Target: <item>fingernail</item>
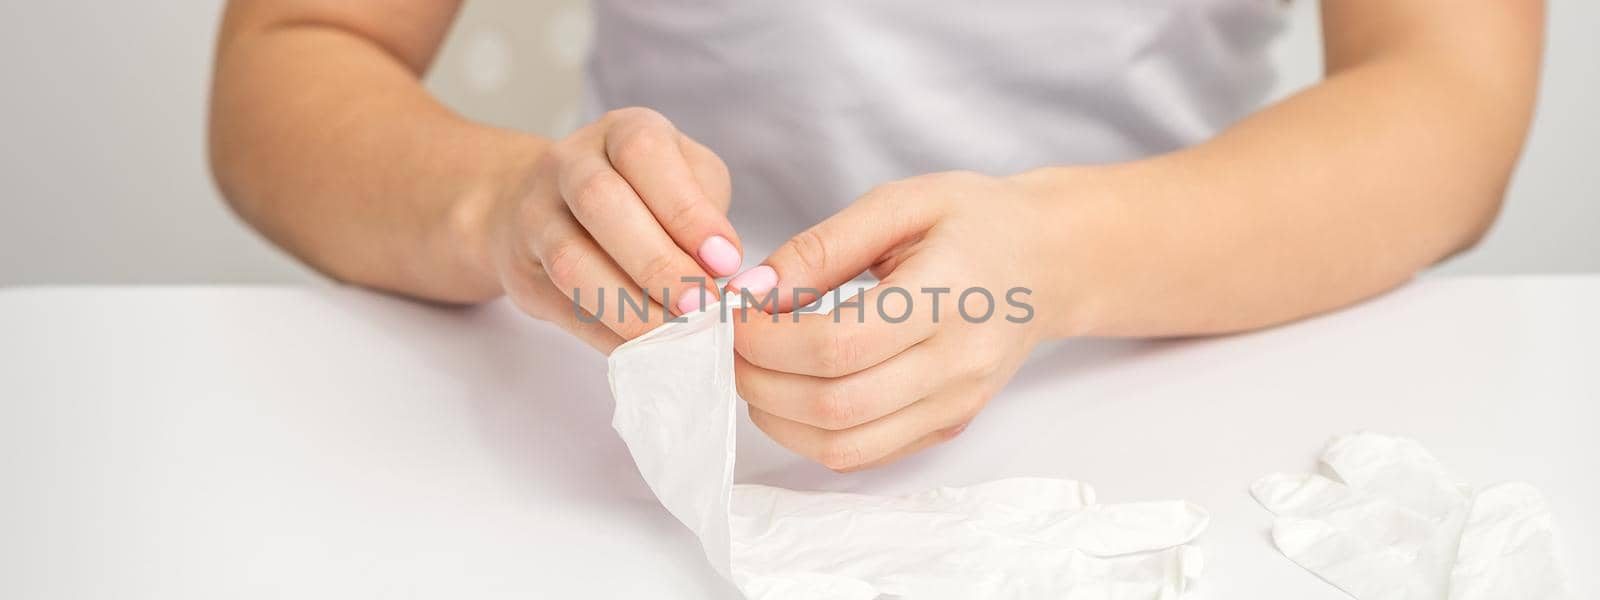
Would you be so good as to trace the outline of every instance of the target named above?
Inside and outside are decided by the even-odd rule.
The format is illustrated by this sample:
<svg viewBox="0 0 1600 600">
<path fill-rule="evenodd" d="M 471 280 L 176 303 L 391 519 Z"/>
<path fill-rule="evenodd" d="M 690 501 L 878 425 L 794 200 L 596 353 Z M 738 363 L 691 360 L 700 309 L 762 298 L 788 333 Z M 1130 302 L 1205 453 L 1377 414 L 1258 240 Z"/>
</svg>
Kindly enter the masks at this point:
<svg viewBox="0 0 1600 600">
<path fill-rule="evenodd" d="M 727 276 L 736 273 L 742 265 L 742 258 L 739 252 L 730 241 L 721 236 L 712 236 L 704 241 L 698 252 L 699 258 L 719 276 Z"/>
<path fill-rule="evenodd" d="M 702 288 L 689 289 L 684 290 L 682 297 L 675 303 L 678 314 L 683 315 L 698 311 L 704 306 L 704 297 L 710 294 Z"/>
<path fill-rule="evenodd" d="M 733 291 L 758 296 L 763 295 L 777 285 L 778 278 L 774 269 L 766 265 L 761 265 L 735 277 L 728 284 Z"/>
</svg>

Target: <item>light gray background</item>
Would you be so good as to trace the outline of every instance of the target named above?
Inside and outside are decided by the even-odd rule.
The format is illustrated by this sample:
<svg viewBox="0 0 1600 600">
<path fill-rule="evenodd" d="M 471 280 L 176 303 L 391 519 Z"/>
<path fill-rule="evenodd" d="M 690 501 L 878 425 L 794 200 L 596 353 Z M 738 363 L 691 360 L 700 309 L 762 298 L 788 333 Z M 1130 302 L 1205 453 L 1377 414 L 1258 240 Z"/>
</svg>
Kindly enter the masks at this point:
<svg viewBox="0 0 1600 600">
<path fill-rule="evenodd" d="M 207 176 L 203 141 L 211 47 L 222 4 L 221 0 L 153 3 L 66 1 L 54 2 L 7 1 L 0 5 L 0 134 L 0 285 L 51 283 L 313 282 L 320 278 L 258 238 L 226 209 Z M 1536 127 L 1501 218 L 1487 242 L 1438 270 L 1453 273 L 1600 272 L 1600 183 L 1593 145 L 1600 133 L 1593 111 L 1600 103 L 1600 42 L 1592 29 L 1600 20 L 1600 4 L 1583 0 L 1552 0 L 1543 92 Z M 470 0 L 428 82 L 446 102 L 474 118 L 549 135 L 569 131 L 576 124 L 577 72 L 592 30 L 582 0 Z M 1320 74 L 1320 50 L 1314 2 L 1299 2 L 1291 30 L 1275 52 L 1283 72 L 1279 96 L 1316 81 Z"/>
</svg>

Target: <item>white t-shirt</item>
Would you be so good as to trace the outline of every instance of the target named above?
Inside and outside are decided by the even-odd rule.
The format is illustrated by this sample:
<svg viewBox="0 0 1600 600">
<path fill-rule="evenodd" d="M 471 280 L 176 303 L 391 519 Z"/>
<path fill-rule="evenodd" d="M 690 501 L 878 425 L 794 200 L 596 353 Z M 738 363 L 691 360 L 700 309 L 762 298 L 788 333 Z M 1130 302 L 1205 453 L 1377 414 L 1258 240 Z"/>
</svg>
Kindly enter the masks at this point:
<svg viewBox="0 0 1600 600">
<path fill-rule="evenodd" d="M 730 167 L 734 192 L 731 216 L 746 244 L 748 266 L 792 234 L 832 214 L 877 184 L 929 172 L 962 169 L 1004 176 L 1040 166 L 1124 161 L 1176 149 L 1205 139 L 1259 106 L 1274 80 L 1266 50 L 1286 18 L 1283 0 L 830 0 L 807 2 L 748 0 L 595 0 L 596 41 L 587 69 L 586 108 L 591 116 L 619 106 L 647 106 L 664 113 L 683 131 L 717 152 Z"/>
</svg>

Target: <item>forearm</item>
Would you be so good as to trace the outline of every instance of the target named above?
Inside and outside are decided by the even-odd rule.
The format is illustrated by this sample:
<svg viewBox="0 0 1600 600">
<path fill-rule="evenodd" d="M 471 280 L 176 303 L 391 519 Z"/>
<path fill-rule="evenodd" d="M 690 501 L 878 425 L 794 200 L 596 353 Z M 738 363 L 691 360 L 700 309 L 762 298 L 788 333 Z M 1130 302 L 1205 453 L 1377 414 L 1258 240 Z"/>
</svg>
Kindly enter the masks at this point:
<svg viewBox="0 0 1600 600">
<path fill-rule="evenodd" d="M 219 47 L 211 117 L 212 166 L 221 190 L 241 216 L 272 240 L 316 268 L 337 279 L 439 301 L 474 302 L 498 295 L 500 286 L 482 258 L 478 224 L 492 198 L 510 187 L 544 149 L 543 139 L 468 123 L 434 101 L 419 82 L 417 67 L 377 43 L 337 27 L 300 23 L 228 32 Z"/>
<path fill-rule="evenodd" d="M 1537 50 L 1507 59 L 1533 63 L 1472 71 L 1459 58 L 1431 52 L 1404 52 L 1337 71 L 1319 85 L 1247 119 L 1212 140 L 1185 151 L 1125 165 L 1088 169 L 1048 170 L 1022 176 L 1052 194 L 1073 193 L 1064 241 L 1095 252 L 1070 259 L 1062 287 L 1080 295 L 1064 334 L 1159 336 L 1229 332 L 1268 326 L 1344 306 L 1397 286 L 1420 270 L 1472 245 L 1492 225 L 1530 120 L 1537 69 Z"/>
</svg>

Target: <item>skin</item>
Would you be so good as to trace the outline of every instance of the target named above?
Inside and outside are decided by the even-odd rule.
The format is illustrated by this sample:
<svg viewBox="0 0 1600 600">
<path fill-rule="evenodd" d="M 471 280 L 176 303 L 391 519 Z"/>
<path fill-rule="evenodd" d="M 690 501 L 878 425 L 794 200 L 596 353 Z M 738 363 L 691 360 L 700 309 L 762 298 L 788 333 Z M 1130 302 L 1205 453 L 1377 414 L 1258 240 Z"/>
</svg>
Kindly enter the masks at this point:
<svg viewBox="0 0 1600 600">
<path fill-rule="evenodd" d="M 1397 287 L 1419 271 L 1476 243 L 1493 223 L 1529 127 L 1537 86 L 1545 14 L 1542 1 L 1345 0 L 1323 3 L 1326 80 L 1189 149 L 1126 164 L 1051 167 L 1004 177 L 956 172 L 886 183 L 792 240 L 729 286 L 759 294 L 776 286 L 782 312 L 793 308 L 792 289 L 829 289 L 865 271 L 906 290 L 1027 287 L 1035 316 L 1023 325 L 996 318 L 977 325 L 956 317 L 956 295 L 941 295 L 937 324 L 925 294 L 907 321 L 888 324 L 869 308 L 860 321 L 816 315 L 736 320 L 736 376 L 753 421 L 782 445 L 838 471 L 879 466 L 950 438 L 967 426 L 1040 341 L 1078 336 L 1186 336 L 1254 330 L 1337 309 Z M 418 82 L 457 8 L 450 3 L 415 0 L 233 0 L 220 39 L 212 115 L 212 158 L 219 185 L 239 213 L 276 242 L 334 278 L 436 301 L 477 302 L 505 293 L 528 314 L 556 323 L 605 353 L 652 324 L 582 323 L 564 289 L 645 288 L 662 308 L 694 288 L 679 278 L 729 274 L 700 254 L 713 235 L 739 244 L 725 217 L 730 182 L 721 161 L 650 110 L 614 112 L 563 140 L 546 140 L 465 122 L 431 99 Z M 873 308 L 879 290 L 862 297 Z"/>
<path fill-rule="evenodd" d="M 648 290 L 653 314 L 661 315 L 665 301 L 678 313 L 698 307 L 680 303 L 702 295 L 685 277 L 707 281 L 736 272 L 741 261 L 739 239 L 725 216 L 731 190 L 726 166 L 710 150 L 677 131 L 665 117 L 642 107 L 614 111 L 558 141 L 471 123 L 450 112 L 427 93 L 419 81 L 440 45 L 459 4 L 434 0 L 236 0 L 228 4 L 219 38 L 211 110 L 210 147 L 214 175 L 226 198 L 246 221 L 305 262 L 338 280 L 445 303 L 475 303 L 507 295 L 526 313 L 557 324 L 604 353 L 661 321 L 579 319 L 573 308 L 573 290 L 591 290 L 577 299 L 590 314 L 598 308 L 594 289 L 626 289 L 637 299 Z M 724 239 L 722 260 L 707 260 L 708 240 Z"/>
</svg>

